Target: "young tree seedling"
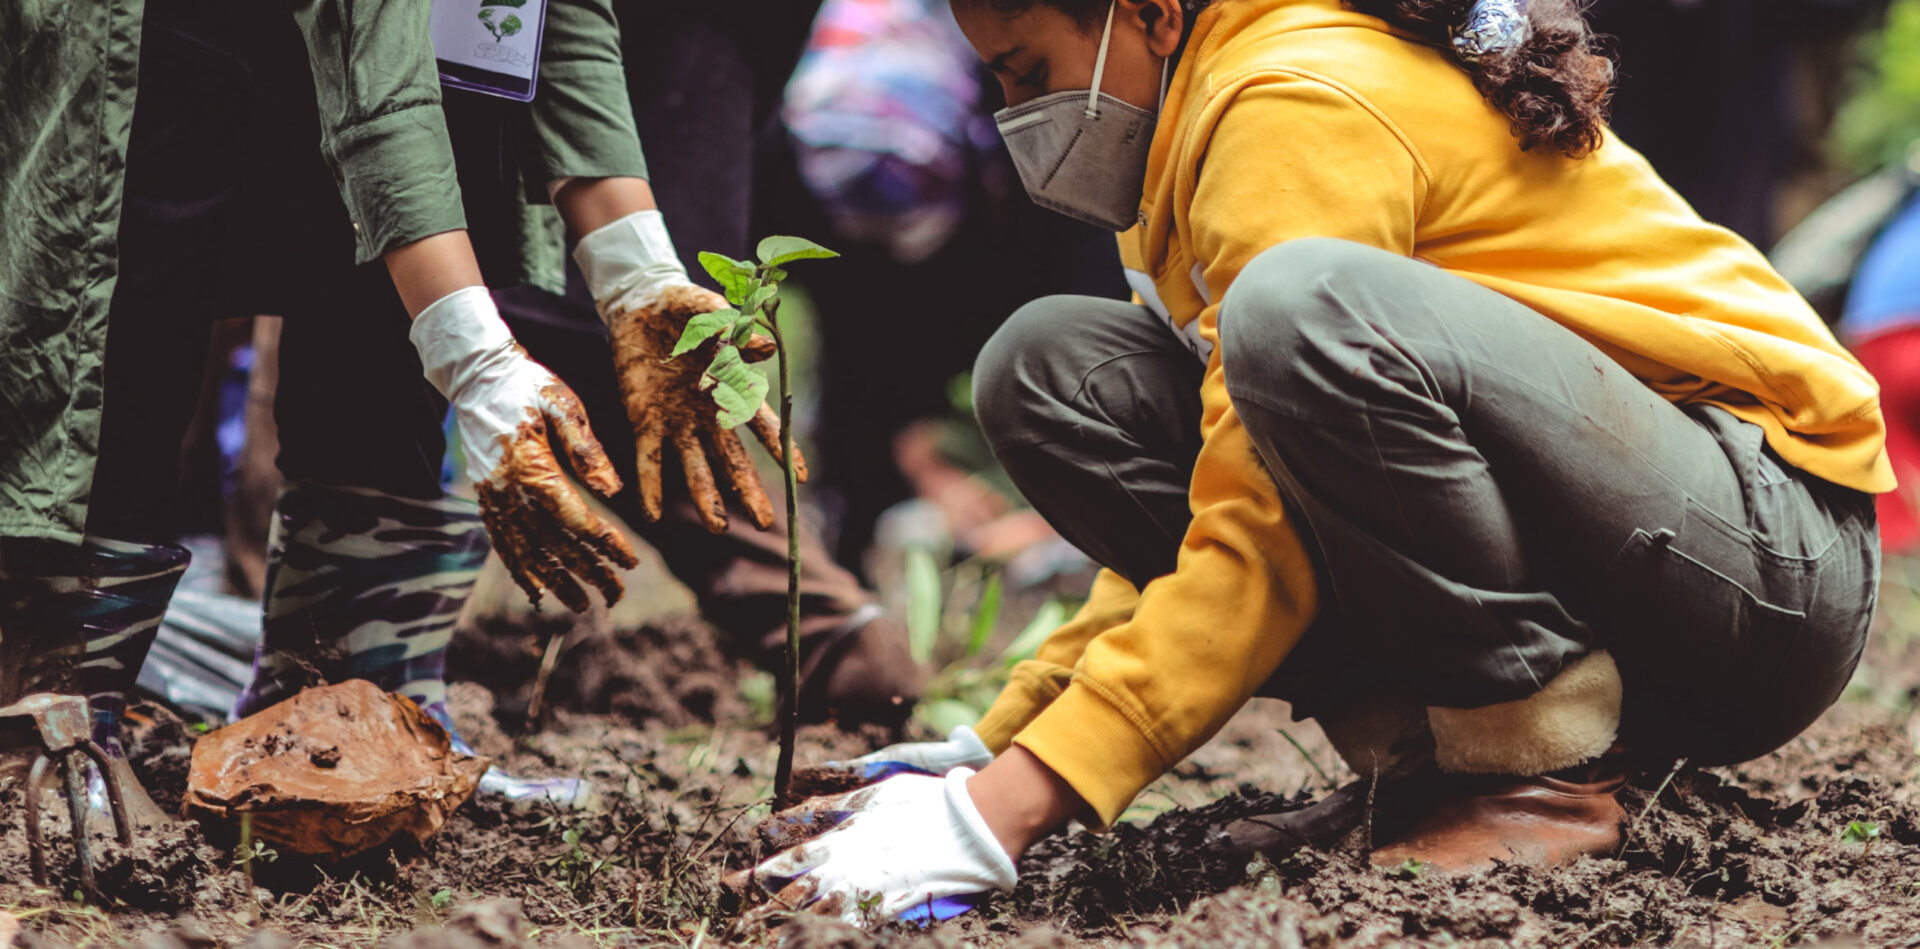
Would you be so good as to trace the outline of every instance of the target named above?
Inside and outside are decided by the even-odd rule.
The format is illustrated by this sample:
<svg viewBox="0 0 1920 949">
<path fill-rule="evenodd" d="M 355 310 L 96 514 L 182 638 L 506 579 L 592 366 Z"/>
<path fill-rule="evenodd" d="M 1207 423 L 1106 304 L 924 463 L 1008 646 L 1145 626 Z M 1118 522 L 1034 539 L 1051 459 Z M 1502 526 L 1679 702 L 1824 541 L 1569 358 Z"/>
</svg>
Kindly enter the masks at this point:
<svg viewBox="0 0 1920 949">
<path fill-rule="evenodd" d="M 756 249 L 757 261 L 741 261 L 713 252 L 700 252 L 699 261 L 723 289 L 730 308 L 691 317 L 668 359 L 673 359 L 711 342 L 712 358 L 699 384 L 712 396 L 718 408 L 717 421 L 728 430 L 750 420 L 764 402 L 769 385 L 765 377 L 748 366 L 740 350 L 760 328 L 774 340 L 778 363 L 781 464 L 785 483 L 789 575 L 786 665 L 784 672 L 785 706 L 782 716 L 775 782 L 776 798 L 785 799 L 791 778 L 798 715 L 799 673 L 800 562 L 797 507 L 797 473 L 793 443 L 792 388 L 789 354 L 778 318 L 781 284 L 787 275 L 783 267 L 796 261 L 837 257 L 837 253 L 800 237 L 774 236 L 762 240 Z"/>
</svg>

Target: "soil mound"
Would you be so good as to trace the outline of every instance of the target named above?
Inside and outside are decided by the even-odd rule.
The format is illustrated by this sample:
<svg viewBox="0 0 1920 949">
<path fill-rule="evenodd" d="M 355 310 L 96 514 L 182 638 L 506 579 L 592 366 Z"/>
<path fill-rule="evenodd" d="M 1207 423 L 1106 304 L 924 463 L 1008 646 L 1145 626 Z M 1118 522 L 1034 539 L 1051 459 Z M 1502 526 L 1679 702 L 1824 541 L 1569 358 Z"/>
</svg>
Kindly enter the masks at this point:
<svg viewBox="0 0 1920 949">
<path fill-rule="evenodd" d="M 570 618 L 542 619 L 536 628 L 511 618 L 484 618 L 456 633 L 456 642 L 449 654 L 449 677 L 481 683 L 496 695 L 496 713 L 511 729 L 520 725 L 529 701 L 549 636 L 565 635 L 542 702 L 547 706 L 581 713 L 610 715 L 631 725 L 658 722 L 672 728 L 747 718 L 750 714 L 737 683 L 745 667 L 722 652 L 713 629 L 694 616 L 670 614 L 636 627 L 618 629 Z"/>
</svg>

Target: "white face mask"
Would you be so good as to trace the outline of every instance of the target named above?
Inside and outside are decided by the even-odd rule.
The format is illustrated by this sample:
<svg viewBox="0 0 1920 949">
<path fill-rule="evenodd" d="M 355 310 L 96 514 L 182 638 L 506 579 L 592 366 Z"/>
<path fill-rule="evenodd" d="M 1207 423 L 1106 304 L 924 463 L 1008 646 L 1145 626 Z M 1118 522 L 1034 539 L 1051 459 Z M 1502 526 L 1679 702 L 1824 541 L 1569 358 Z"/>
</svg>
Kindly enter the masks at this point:
<svg viewBox="0 0 1920 949">
<path fill-rule="evenodd" d="M 1099 91 L 1110 39 L 1115 4 L 1110 6 L 1093 73 L 1093 89 L 1057 92 L 996 113 L 995 120 L 1026 190 L 1035 203 L 1084 222 L 1120 232 L 1135 224 L 1158 108 L 1150 113 Z M 1164 104 L 1170 59 L 1163 67 L 1159 104 Z"/>
</svg>

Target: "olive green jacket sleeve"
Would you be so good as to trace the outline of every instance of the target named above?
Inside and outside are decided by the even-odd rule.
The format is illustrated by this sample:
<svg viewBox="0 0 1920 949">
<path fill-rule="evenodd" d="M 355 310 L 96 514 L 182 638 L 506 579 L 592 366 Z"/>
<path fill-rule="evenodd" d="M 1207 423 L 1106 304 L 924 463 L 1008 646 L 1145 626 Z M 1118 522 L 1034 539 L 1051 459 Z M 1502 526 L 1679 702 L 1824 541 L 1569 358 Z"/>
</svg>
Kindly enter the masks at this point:
<svg viewBox="0 0 1920 949">
<path fill-rule="evenodd" d="M 523 186 L 519 209 L 519 273 L 505 276 L 509 282 L 525 282 L 557 294 L 565 293 L 564 231 L 557 213 L 546 201 L 547 182 L 568 177 L 648 177 L 637 132 L 622 57 L 620 35 L 611 0 L 550 0 L 543 40 L 538 85 L 531 109 L 530 133 L 520 158 Z"/>
<path fill-rule="evenodd" d="M 636 129 L 622 58 L 619 29 L 610 0 L 550 0 L 543 42 L 538 85 L 532 105 L 533 148 L 527 177 L 539 183 L 566 177 L 647 177 L 647 171 Z"/>
<path fill-rule="evenodd" d="M 321 122 L 322 150 L 335 171 L 347 209 L 356 227 L 358 261 L 368 262 L 393 249 L 433 235 L 465 227 L 453 155 L 441 102 L 441 91 L 429 35 L 430 0 L 294 0 L 293 10 L 306 38 Z"/>
<path fill-rule="evenodd" d="M 358 259 L 365 263 L 399 246 L 465 225 L 428 26 L 431 0 L 296 0 L 295 13 L 306 37 L 322 121 L 322 148 L 340 180 L 343 199 L 356 226 Z M 543 189 L 546 181 L 562 177 L 646 176 L 630 105 L 611 0 L 551 0 L 547 10 L 537 93 L 531 109 L 533 136 L 525 173 L 529 190 Z M 541 252 L 552 261 L 528 263 L 531 271 L 558 270 L 558 247 Z M 552 235 L 551 223 L 532 221 L 524 228 L 529 234 Z"/>
</svg>

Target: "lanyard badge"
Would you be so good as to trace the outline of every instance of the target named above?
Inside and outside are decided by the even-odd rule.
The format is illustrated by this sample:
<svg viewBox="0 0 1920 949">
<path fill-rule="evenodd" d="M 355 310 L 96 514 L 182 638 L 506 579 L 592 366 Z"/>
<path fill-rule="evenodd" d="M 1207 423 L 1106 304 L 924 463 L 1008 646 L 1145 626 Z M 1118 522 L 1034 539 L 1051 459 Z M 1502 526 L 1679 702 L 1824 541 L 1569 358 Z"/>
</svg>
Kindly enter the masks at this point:
<svg viewBox="0 0 1920 949">
<path fill-rule="evenodd" d="M 433 0 L 430 17 L 430 33 L 442 85 L 522 101 L 530 101 L 535 93 L 547 0 Z"/>
</svg>

